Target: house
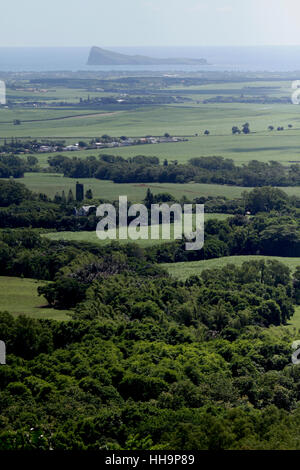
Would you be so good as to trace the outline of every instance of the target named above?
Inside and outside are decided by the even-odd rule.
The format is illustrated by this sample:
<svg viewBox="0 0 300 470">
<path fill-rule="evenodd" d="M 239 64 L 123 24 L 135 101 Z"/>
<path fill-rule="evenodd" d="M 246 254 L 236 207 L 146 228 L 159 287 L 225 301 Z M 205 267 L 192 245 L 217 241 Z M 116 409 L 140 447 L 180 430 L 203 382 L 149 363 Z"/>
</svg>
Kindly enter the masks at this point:
<svg viewBox="0 0 300 470">
<path fill-rule="evenodd" d="M 51 152 L 53 151 L 53 147 L 44 145 L 43 145 L 39 147 L 38 152 L 42 153 L 47 152 Z"/>
<path fill-rule="evenodd" d="M 74 212 L 77 217 L 82 216 L 86 216 L 90 215 L 90 213 L 91 209 L 98 208 L 94 205 L 90 205 L 90 206 L 85 205 L 78 209 L 76 208 L 74 208 Z"/>
<path fill-rule="evenodd" d="M 79 145 L 77 144 L 73 145 L 69 145 L 63 148 L 65 149 L 62 150 L 69 151 L 75 151 L 79 150 Z"/>
</svg>

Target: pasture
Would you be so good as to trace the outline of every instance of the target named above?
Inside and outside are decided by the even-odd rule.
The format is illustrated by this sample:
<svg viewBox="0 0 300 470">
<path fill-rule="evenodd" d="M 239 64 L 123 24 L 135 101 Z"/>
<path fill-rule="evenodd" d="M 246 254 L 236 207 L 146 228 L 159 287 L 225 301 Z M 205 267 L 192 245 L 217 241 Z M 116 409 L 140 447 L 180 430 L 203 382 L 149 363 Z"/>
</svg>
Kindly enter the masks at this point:
<svg viewBox="0 0 300 470">
<path fill-rule="evenodd" d="M 232 159 L 236 165 L 246 164 L 252 160 L 257 160 L 263 162 L 276 161 L 288 166 L 293 163 L 300 163 L 300 129 L 293 129 L 280 132 L 264 132 L 247 135 L 210 135 L 209 136 L 201 135 L 197 137 L 187 137 L 188 141 L 184 142 L 151 144 L 116 148 L 106 148 L 99 150 L 84 150 L 76 152 L 64 152 L 63 155 L 69 157 L 85 158 L 89 156 L 97 156 L 100 154 L 109 154 L 121 156 L 125 158 L 133 157 L 137 155 L 156 156 L 160 159 L 161 163 L 166 159 L 170 162 L 176 160 L 180 163 L 187 163 L 191 158 L 203 156 L 221 156 Z M 52 153 L 45 153 L 41 154 L 35 154 L 39 161 L 41 167 L 46 168 L 49 156 L 56 155 Z M 73 139 L 73 144 L 79 139 Z"/>
<path fill-rule="evenodd" d="M 226 104 L 207 104 L 176 106 L 143 107 L 132 110 L 107 111 L 103 110 L 31 109 L 0 109 L 0 139 L 15 137 L 44 139 L 42 138 L 63 139 L 74 143 L 79 140 L 87 140 L 106 134 L 113 136 L 141 137 L 147 135 L 162 135 L 166 132 L 176 136 L 187 136 L 188 142 L 125 147 L 121 148 L 105 149 L 101 153 L 110 153 L 127 157 L 139 154 L 157 156 L 161 159 L 177 160 L 186 163 L 191 157 L 218 155 L 233 159 L 239 165 L 254 159 L 266 162 L 272 160 L 288 164 L 292 162 L 300 162 L 300 119 L 298 106 L 281 104 L 267 105 L 228 103 Z M 251 135 L 231 135 L 232 126 L 241 126 L 246 121 L 250 122 Z M 98 155 L 99 151 L 92 151 L 76 153 L 77 156 Z M 284 131 L 268 131 L 268 125 L 285 127 Z M 41 162 L 45 166 L 48 155 L 38 155 Z M 13 119 L 19 119 L 22 125 L 13 125 Z M 211 132 L 209 136 L 204 136 L 203 132 L 207 129 Z M 288 129 L 289 123 L 294 128 Z"/>
<path fill-rule="evenodd" d="M 26 185 L 32 192 L 43 193 L 52 198 L 53 198 L 58 191 L 60 195 L 64 189 L 66 195 L 71 188 L 75 196 L 75 190 L 76 180 L 84 184 L 84 191 L 91 189 L 94 197 L 111 201 L 118 200 L 119 196 L 127 195 L 129 201 L 134 203 L 143 201 L 145 197 L 147 189 L 150 188 L 153 194 L 166 193 L 172 194 L 176 200 L 180 200 L 185 195 L 190 201 L 197 197 L 215 197 L 220 196 L 230 199 L 239 198 L 244 191 L 250 191 L 254 188 L 249 188 L 234 186 L 212 184 L 190 183 L 181 184 L 173 183 L 127 183 L 121 184 L 106 180 L 100 180 L 93 178 L 65 178 L 62 174 L 48 173 L 26 173 L 24 178 L 15 180 Z M 290 196 L 295 196 L 300 197 L 300 187 L 284 187 L 280 188 Z"/>
<path fill-rule="evenodd" d="M 192 200 L 197 197 L 206 196 L 225 196 L 229 198 L 238 198 L 246 188 L 232 186 L 214 185 L 195 183 L 178 184 L 166 183 L 151 183 L 147 184 L 131 183 L 120 184 L 105 180 L 100 180 L 93 178 L 81 178 L 77 179 L 71 178 L 66 178 L 59 174 L 45 173 L 26 173 L 24 178 L 16 180 L 26 185 L 31 190 L 38 193 L 41 192 L 53 198 L 57 192 L 61 193 L 64 189 L 66 195 L 71 188 L 75 196 L 75 190 L 76 180 L 84 184 L 84 191 L 91 189 L 95 198 L 99 198 L 111 201 L 118 200 L 119 196 L 127 195 L 129 201 L 134 202 L 140 202 L 145 198 L 147 189 L 150 188 L 154 195 L 165 192 L 172 194 L 178 201 L 184 194 L 187 198 Z"/>
<path fill-rule="evenodd" d="M 81 242 L 96 243 L 96 244 L 101 243 L 110 243 L 112 239 L 101 240 L 98 238 L 95 231 L 88 231 L 72 232 L 65 231 L 61 232 L 52 232 L 41 235 L 52 240 L 61 240 Z M 146 240 L 141 239 L 134 242 L 141 246 L 145 247 L 174 240 L 174 224 L 170 224 L 170 240 L 164 239 L 162 233 L 162 225 L 159 226 L 159 239 L 155 240 L 151 240 L 151 227 L 148 228 L 148 239 Z M 205 221 L 212 219 L 220 220 L 224 220 L 231 216 L 227 214 L 216 214 L 206 213 L 205 216 Z M 119 231 L 117 228 L 116 233 L 116 240 L 123 244 L 132 242 L 132 240 L 119 240 Z"/>
<path fill-rule="evenodd" d="M 32 318 L 50 319 L 59 320 L 61 321 L 70 319 L 66 310 L 57 310 L 47 307 L 47 302 L 44 297 L 39 297 L 37 291 L 38 286 L 43 282 L 32 279 L 12 277 L 0 276 L 0 289 L 1 293 L 0 300 L 0 311 L 7 311 L 13 315 L 16 316 L 23 314 Z"/>
<path fill-rule="evenodd" d="M 200 275 L 203 270 L 208 269 L 214 269 L 221 268 L 229 264 L 233 264 L 237 266 L 241 266 L 245 262 L 256 260 L 276 260 L 286 265 L 291 271 L 295 271 L 295 270 L 300 264 L 300 258 L 289 258 L 266 256 L 255 256 L 233 256 L 200 261 L 168 264 L 161 265 L 166 269 L 167 269 L 170 275 L 179 279 L 185 280 L 191 276 L 196 275 Z"/>
<path fill-rule="evenodd" d="M 300 162 L 300 119 L 299 106 L 277 103 L 268 104 L 258 103 L 203 103 L 206 99 L 218 96 L 231 96 L 237 98 L 244 96 L 254 97 L 291 98 L 291 81 L 271 80 L 262 74 L 258 81 L 228 81 L 191 86 L 186 86 L 183 79 L 182 86 L 170 86 L 155 92 L 167 96 L 184 96 L 190 100 L 180 104 L 152 105 L 136 105 L 136 109 L 128 109 L 120 104 L 112 107 L 101 105 L 96 109 L 84 109 L 76 105 L 81 98 L 106 96 L 115 96 L 115 93 L 93 90 L 55 87 L 36 92 L 12 90 L 8 89 L 8 98 L 20 99 L 20 106 L 8 109 L 0 108 L 0 143 L 6 138 L 64 139 L 68 143 L 100 137 L 104 134 L 115 136 L 140 137 L 148 135 L 160 136 L 167 132 L 174 136 L 187 136 L 188 142 L 104 149 L 100 152 L 120 155 L 126 158 L 140 154 L 148 156 L 157 155 L 160 159 L 177 160 L 183 163 L 193 157 L 219 155 L 233 159 L 239 166 L 254 159 L 266 162 L 273 160 L 289 165 L 293 162 Z M 27 100 L 57 103 L 64 101 L 67 105 L 50 108 L 25 108 L 21 105 Z M 232 135 L 231 130 L 233 126 L 241 127 L 244 122 L 250 122 L 251 135 Z M 100 150 L 76 152 L 77 157 L 81 156 L 98 155 Z M 46 167 L 49 154 L 38 154 L 42 166 Z M 202 135 L 206 129 L 210 131 L 209 137 Z M 17 119 L 21 121 L 20 126 L 12 123 Z M 272 126 L 276 129 L 270 133 L 268 126 Z M 284 127 L 284 131 L 276 131 L 279 126 Z M 143 88 L 139 94 L 143 96 Z M 73 103 L 72 108 L 67 104 Z"/>
<path fill-rule="evenodd" d="M 290 319 L 286 328 L 293 332 L 294 328 L 295 329 L 298 331 L 300 331 L 300 306 L 295 306 L 295 313 L 291 319 Z"/>
<path fill-rule="evenodd" d="M 64 153 L 67 157 L 84 157 L 104 153 L 119 155 L 126 158 L 138 155 L 158 156 L 162 163 L 165 158 L 183 163 L 194 157 L 217 155 L 233 159 L 238 166 L 253 160 L 265 162 L 273 160 L 288 165 L 295 162 L 300 162 L 300 124 L 299 106 L 278 105 L 261 111 L 256 109 L 255 105 L 235 105 L 238 111 L 231 104 L 217 106 L 212 104 L 196 108 L 168 107 L 141 109 L 133 111 L 95 112 L 72 111 L 36 110 L 21 112 L 29 119 L 47 119 L 49 115 L 51 120 L 24 122 L 19 126 L 1 123 L 8 118 L 2 115 L 8 110 L 0 110 L 0 134 L 0 139 L 15 137 L 64 139 L 68 143 L 74 143 L 80 140 L 88 141 L 92 138 L 107 134 L 114 136 L 140 137 L 147 135 L 162 135 L 166 132 L 176 136 L 187 136 L 188 142 L 166 143 Z M 231 130 L 232 126 L 241 126 L 246 120 L 250 123 L 251 135 L 232 135 Z M 51 154 L 36 154 L 42 166 L 47 166 L 47 159 Z M 286 129 L 280 132 L 267 130 L 269 125 L 282 126 Z M 206 128 L 211 132 L 209 136 L 202 135 Z M 21 119 L 17 112 L 13 111 L 15 119 Z M 291 129 L 286 128 L 290 123 L 294 127 Z"/>
</svg>

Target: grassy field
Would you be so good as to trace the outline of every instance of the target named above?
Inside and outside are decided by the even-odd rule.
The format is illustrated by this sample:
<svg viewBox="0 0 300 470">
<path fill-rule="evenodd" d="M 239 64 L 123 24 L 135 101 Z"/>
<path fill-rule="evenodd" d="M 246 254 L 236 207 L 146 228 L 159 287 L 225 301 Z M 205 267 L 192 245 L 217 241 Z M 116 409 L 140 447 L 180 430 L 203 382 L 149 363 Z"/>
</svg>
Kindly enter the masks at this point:
<svg viewBox="0 0 300 470">
<path fill-rule="evenodd" d="M 26 173 L 23 179 L 16 180 L 26 185 L 31 191 L 44 193 L 51 197 L 55 196 L 56 192 L 61 193 L 63 189 L 67 195 L 70 188 L 75 196 L 75 189 L 76 181 L 83 183 L 85 191 L 92 188 L 94 197 L 110 200 L 117 200 L 120 195 L 127 195 L 128 199 L 133 202 L 141 202 L 145 197 L 147 188 L 151 188 L 152 194 L 157 194 L 165 192 L 171 193 L 176 199 L 180 199 L 184 195 L 192 200 L 197 197 L 206 196 L 225 196 L 229 198 L 234 198 L 239 197 L 246 188 L 241 187 L 192 183 L 183 184 L 161 183 L 140 184 L 136 183 L 128 184 L 119 184 L 104 180 L 100 180 L 93 178 L 76 179 L 70 178 L 65 178 L 61 175 L 46 173 Z"/>
<path fill-rule="evenodd" d="M 52 232 L 42 235 L 52 240 L 61 240 L 82 242 L 97 243 L 110 243 L 111 239 L 104 240 L 100 240 L 97 236 L 95 231 L 89 231 L 71 232 L 66 231 L 62 232 Z M 155 245 L 161 243 L 166 243 L 167 240 L 162 239 L 162 225 L 159 226 L 160 240 L 151 240 L 151 232 L 149 226 L 148 233 L 149 240 L 137 240 L 136 242 L 141 246 L 145 246 Z M 227 214 L 210 214 L 208 213 L 204 215 L 206 221 L 210 219 L 224 220 L 231 216 Z M 174 240 L 174 226 L 175 225 L 171 224 L 170 232 L 171 236 L 171 241 Z M 132 240 L 118 240 L 119 238 L 118 229 L 117 232 L 116 240 L 120 241 L 120 243 L 127 243 Z"/>
<path fill-rule="evenodd" d="M 245 262 L 255 260 L 259 260 L 263 259 L 268 260 L 275 260 L 279 261 L 289 267 L 293 272 L 297 266 L 300 266 L 300 258 L 285 258 L 281 257 L 261 256 L 230 256 L 232 257 L 227 257 L 208 260 L 192 262 L 188 262 L 169 264 L 163 264 L 162 266 L 168 270 L 169 274 L 177 278 L 184 280 L 193 275 L 199 275 L 203 270 L 208 269 L 222 268 L 228 264 L 234 264 L 237 266 L 241 266 Z"/>
<path fill-rule="evenodd" d="M 7 99 L 12 99 L 20 103 L 23 103 L 27 101 L 36 101 L 49 102 L 54 103 L 63 101 L 67 103 L 78 103 L 81 97 L 83 99 L 88 99 L 89 96 L 90 99 L 98 97 L 107 96 L 105 92 L 95 91 L 91 92 L 83 89 L 69 88 L 62 86 L 54 86 L 56 87 L 45 88 L 41 91 L 31 91 L 24 89 L 20 89 L 18 90 L 7 88 Z"/>
<path fill-rule="evenodd" d="M 187 87 L 183 80 L 181 86 L 170 86 L 157 92 L 171 96 L 177 95 L 186 97 L 190 100 L 180 104 L 149 106 L 140 106 L 129 110 L 121 105 L 113 105 L 113 110 L 106 109 L 103 105 L 96 109 L 89 110 L 76 106 L 81 98 L 106 96 L 118 96 L 113 93 L 93 90 L 66 88 L 62 86 L 51 86 L 43 91 L 29 91 L 8 89 L 8 98 L 17 100 L 21 105 L 11 109 L 0 109 L 0 141 L 9 137 L 66 139 L 68 143 L 81 139 L 86 140 L 103 135 L 140 137 L 147 135 L 162 135 L 167 132 L 173 135 L 189 136 L 189 141 L 184 143 L 150 145 L 139 147 L 126 147 L 119 149 L 108 149 L 103 151 L 128 157 L 139 154 L 150 155 L 186 162 L 189 158 L 198 156 L 219 155 L 233 159 L 239 165 L 254 159 L 264 161 L 275 160 L 288 164 L 295 161 L 300 161 L 300 124 L 299 107 L 289 104 L 211 103 L 207 104 L 203 103 L 205 99 L 222 95 L 238 98 L 242 95 L 253 97 L 266 95 L 272 97 L 291 97 L 291 82 L 282 80 L 271 81 L 261 73 L 260 81 L 213 83 Z M 74 108 L 61 106 L 53 109 L 38 108 L 34 109 L 21 107 L 26 100 L 74 103 Z M 250 123 L 252 133 L 248 135 L 233 136 L 231 132 L 232 126 L 240 126 L 246 121 Z M 268 132 L 269 125 L 286 128 L 283 132 Z M 82 151 L 80 156 L 97 155 L 97 151 Z M 42 165 L 46 165 L 48 155 L 38 155 Z M 203 136 L 204 129 L 210 130 L 210 136 Z M 14 119 L 20 119 L 21 125 L 13 125 Z M 290 123 L 294 128 L 288 129 Z"/>
<path fill-rule="evenodd" d="M 293 129 L 282 132 L 264 132 L 247 135 L 214 135 L 207 136 L 201 135 L 197 137 L 189 137 L 187 142 L 171 143 L 167 144 L 145 145 L 141 147 L 127 147 L 115 149 L 105 149 L 105 153 L 119 155 L 125 158 L 132 157 L 138 154 L 149 156 L 158 156 L 162 162 L 166 158 L 170 161 L 177 160 L 181 163 L 186 163 L 190 158 L 202 156 L 211 156 L 216 155 L 228 158 L 233 159 L 236 165 L 246 164 L 252 160 L 258 160 L 263 162 L 276 161 L 286 165 L 296 162 L 300 162 L 300 129 Z"/>
<path fill-rule="evenodd" d="M 37 287 L 42 284 L 42 283 L 32 279 L 0 276 L 0 289 L 1 293 L 0 300 L 0 311 L 7 311 L 15 316 L 23 314 L 32 318 L 39 318 L 61 320 L 68 320 L 70 317 L 66 314 L 69 312 L 62 310 L 56 310 L 51 308 L 47 308 L 47 302 L 44 297 L 39 297 L 37 291 Z"/>
<path fill-rule="evenodd" d="M 252 160 L 258 160 L 263 162 L 276 161 L 286 165 L 296 162 L 300 162 L 300 129 L 293 129 L 282 132 L 269 133 L 265 132 L 248 135 L 241 135 L 233 136 L 229 134 L 225 135 L 212 135 L 208 136 L 200 135 L 197 137 L 189 137 L 187 142 L 153 144 L 116 148 L 97 150 L 85 150 L 77 152 L 68 152 L 63 154 L 70 158 L 74 157 L 85 158 L 89 156 L 97 156 L 101 153 L 104 153 L 121 156 L 124 158 L 133 157 L 137 155 L 153 156 L 157 156 L 162 163 L 167 158 L 169 161 L 176 160 L 181 163 L 185 163 L 193 157 L 218 155 L 227 158 L 233 159 L 236 165 L 246 164 Z M 48 159 L 52 154 L 44 153 L 46 154 L 36 154 L 40 164 L 44 168 L 48 166 Z M 77 139 L 73 139 L 74 144 Z"/>
<path fill-rule="evenodd" d="M 198 104 L 194 105 L 146 107 L 133 110 L 119 110 L 112 112 L 92 110 L 40 109 L 0 109 L 0 138 L 21 137 L 41 138 L 46 137 L 79 140 L 86 140 L 106 134 L 117 136 L 125 135 L 135 137 L 149 135 L 163 135 L 166 131 L 173 135 L 193 136 L 197 133 L 200 137 L 190 137 L 188 142 L 172 144 L 161 144 L 138 147 L 126 147 L 119 149 L 105 149 L 105 152 L 116 154 L 126 157 L 141 154 L 158 156 L 162 159 L 166 158 L 183 162 L 192 157 L 198 156 L 221 155 L 228 158 L 233 158 L 238 165 L 256 159 L 263 161 L 275 160 L 286 163 L 300 161 L 300 120 L 298 106 L 277 104 L 271 105 L 243 104 Z M 252 134 L 232 136 L 231 131 L 233 125 L 241 126 L 245 121 L 249 121 Z M 267 130 L 269 125 L 286 127 L 284 132 L 271 132 Z M 42 164 L 46 163 L 47 155 L 39 155 Z M 18 126 L 13 125 L 14 118 L 23 122 Z M 203 136 L 205 128 L 211 132 L 210 136 Z M 82 152 L 82 156 L 100 153 L 93 151 L 88 153 Z M 293 124 L 293 129 L 287 129 L 288 124 Z M 60 116 L 66 118 L 57 120 Z"/>
<path fill-rule="evenodd" d="M 292 162 L 300 162 L 300 124 L 299 107 L 289 104 L 210 103 L 205 105 L 202 100 L 219 95 L 239 97 L 243 94 L 247 96 L 258 96 L 267 95 L 273 97 L 291 97 L 291 82 L 283 81 L 266 81 L 252 82 L 210 84 L 187 87 L 169 87 L 161 91 L 166 94 L 186 96 L 191 100 L 182 104 L 158 106 L 142 106 L 129 110 L 116 106 L 113 111 L 103 108 L 87 110 L 76 106 L 70 109 L 64 107 L 53 109 L 25 109 L 21 107 L 10 109 L 0 109 L 0 141 L 9 137 L 30 138 L 43 138 L 64 139 L 69 143 L 99 137 L 104 134 L 115 136 L 141 137 L 147 135 L 163 135 L 166 131 L 172 135 L 188 136 L 188 142 L 127 147 L 116 149 L 105 149 L 101 152 L 120 155 L 126 157 L 142 154 L 149 156 L 155 155 L 162 159 L 177 160 L 184 163 L 191 158 L 199 156 L 221 155 L 227 158 L 231 158 L 239 165 L 254 159 L 266 162 L 272 160 L 281 162 L 288 165 Z M 54 87 L 43 93 L 9 90 L 8 97 L 28 99 L 35 101 L 49 99 L 77 103 L 80 98 L 99 96 L 112 96 L 113 93 L 92 92 L 82 89 L 69 89 L 62 87 Z M 250 122 L 251 134 L 233 136 L 231 132 L 232 126 L 240 126 L 246 121 Z M 46 166 L 49 154 L 38 154 L 41 166 Z M 77 156 L 99 155 L 99 151 L 81 151 Z M 275 127 L 282 126 L 286 129 L 282 132 L 267 130 L 270 125 Z M 21 125 L 13 125 L 14 119 L 20 119 Z M 211 132 L 209 136 L 202 135 L 206 128 Z M 294 128 L 288 129 L 290 123 Z"/>
<path fill-rule="evenodd" d="M 293 329 L 300 330 L 300 306 L 296 306 L 295 309 L 295 313 L 291 319 L 289 321 L 287 326 L 286 324 L 286 328 L 287 328 L 291 331 L 295 330 Z"/>
<path fill-rule="evenodd" d="M 136 109 L 112 112 L 107 112 L 102 109 L 89 111 L 76 108 L 72 109 L 27 109 L 17 108 L 0 110 L 0 121 L 1 137 L 21 137 L 25 136 L 40 137 L 92 137 L 101 135 L 105 133 L 115 136 L 125 135 L 129 136 L 160 135 L 168 132 L 174 135 L 191 135 L 209 129 L 212 135 L 227 136 L 231 134 L 232 125 L 242 125 L 245 121 L 249 122 L 253 132 L 260 133 L 268 133 L 267 129 L 269 125 L 287 127 L 288 123 L 295 126 L 295 133 L 299 128 L 299 116 L 298 107 L 291 104 L 274 104 L 270 105 L 239 103 L 202 104 L 198 105 L 173 105 L 140 107 Z M 74 117 L 59 121 L 45 121 L 45 119 L 61 117 L 75 115 Z M 21 125 L 17 126 L 12 124 L 15 119 L 21 120 Z M 84 114 L 95 114 L 89 117 Z"/>
<path fill-rule="evenodd" d="M 199 97 L 205 98 L 208 96 L 214 96 L 223 94 L 233 96 L 240 96 L 243 94 L 249 96 L 256 96 L 268 94 L 268 96 L 290 96 L 291 82 L 282 80 L 276 82 L 265 79 L 263 83 L 254 81 L 244 82 L 224 82 L 218 85 L 214 83 L 209 84 L 187 85 L 183 82 L 181 86 L 175 85 L 170 85 L 160 90 L 169 95 L 190 95 L 191 98 L 196 97 L 196 102 Z M 61 101 L 78 103 L 81 97 L 83 99 L 106 96 L 119 96 L 118 93 L 96 90 L 88 90 L 84 88 L 68 88 L 62 85 L 55 84 L 53 87 L 49 82 L 46 88 L 34 91 L 24 87 L 20 89 L 7 88 L 7 95 L 8 99 L 20 100 L 18 102 L 35 101 L 49 102 Z M 141 96 L 138 92 L 136 96 Z"/>
<path fill-rule="evenodd" d="M 240 197 L 244 191 L 251 191 L 252 188 L 212 184 L 188 183 L 183 184 L 165 183 L 140 183 L 120 184 L 105 180 L 100 180 L 93 178 L 64 178 L 63 175 L 48 173 L 26 173 L 24 177 L 15 181 L 25 184 L 31 190 L 38 193 L 41 192 L 53 198 L 57 192 L 61 194 L 63 190 L 67 193 L 71 188 L 75 196 L 75 189 L 76 181 L 83 183 L 85 191 L 91 189 L 95 198 L 101 198 L 111 201 L 118 200 L 119 196 L 127 195 L 129 201 L 134 202 L 141 202 L 145 197 L 147 188 L 150 188 L 153 194 L 166 193 L 170 193 L 178 200 L 185 196 L 190 200 L 203 196 L 220 196 L 232 199 Z M 300 197 L 300 187 L 285 187 L 279 188 L 291 196 L 294 195 Z"/>
</svg>

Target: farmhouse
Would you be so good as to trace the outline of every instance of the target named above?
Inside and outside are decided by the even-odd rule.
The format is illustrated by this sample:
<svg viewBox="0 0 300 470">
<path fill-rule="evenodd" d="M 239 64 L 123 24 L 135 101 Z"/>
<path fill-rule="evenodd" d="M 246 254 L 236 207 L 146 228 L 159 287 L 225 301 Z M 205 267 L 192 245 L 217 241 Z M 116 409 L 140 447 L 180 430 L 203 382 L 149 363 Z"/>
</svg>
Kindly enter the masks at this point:
<svg viewBox="0 0 300 470">
<path fill-rule="evenodd" d="M 74 208 L 74 212 L 77 217 L 84 216 L 88 216 L 90 213 L 91 209 L 96 209 L 96 206 L 94 205 L 85 205 L 80 208 L 81 209 Z"/>
</svg>

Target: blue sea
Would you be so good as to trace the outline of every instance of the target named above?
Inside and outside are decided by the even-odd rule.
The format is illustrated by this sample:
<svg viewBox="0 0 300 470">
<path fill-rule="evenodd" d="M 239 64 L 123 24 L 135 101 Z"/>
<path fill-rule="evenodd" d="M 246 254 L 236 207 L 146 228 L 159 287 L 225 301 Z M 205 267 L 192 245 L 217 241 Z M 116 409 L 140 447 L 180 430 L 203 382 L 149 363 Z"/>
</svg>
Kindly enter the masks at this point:
<svg viewBox="0 0 300 470">
<path fill-rule="evenodd" d="M 127 54 L 139 54 L 159 58 L 172 58 L 176 57 L 193 58 L 205 58 L 210 65 L 198 66 L 169 66 L 86 66 L 89 53 L 89 47 L 37 47 L 33 48 L 25 47 L 0 47 L 0 72 L 28 72 L 65 71 L 159 71 L 183 71 L 188 72 L 207 71 L 249 71 L 253 72 L 257 71 L 284 72 L 300 71 L 300 46 L 275 46 L 253 47 L 222 47 L 120 47 L 106 48 L 114 51 Z"/>
</svg>

